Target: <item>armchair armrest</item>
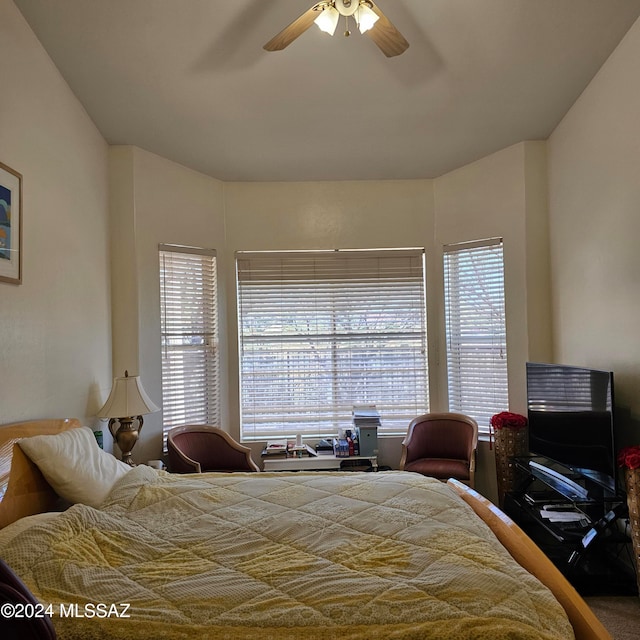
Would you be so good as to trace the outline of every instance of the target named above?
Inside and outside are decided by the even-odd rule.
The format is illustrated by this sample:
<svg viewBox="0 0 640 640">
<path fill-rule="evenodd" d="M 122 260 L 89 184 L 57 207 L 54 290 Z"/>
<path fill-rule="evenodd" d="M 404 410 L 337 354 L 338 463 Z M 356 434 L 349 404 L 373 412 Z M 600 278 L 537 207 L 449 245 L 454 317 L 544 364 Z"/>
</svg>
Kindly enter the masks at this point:
<svg viewBox="0 0 640 640">
<path fill-rule="evenodd" d="M 181 451 L 175 448 L 171 448 L 170 452 L 171 462 L 171 472 L 176 473 L 201 473 L 201 464 L 189 457 Z"/>
</svg>

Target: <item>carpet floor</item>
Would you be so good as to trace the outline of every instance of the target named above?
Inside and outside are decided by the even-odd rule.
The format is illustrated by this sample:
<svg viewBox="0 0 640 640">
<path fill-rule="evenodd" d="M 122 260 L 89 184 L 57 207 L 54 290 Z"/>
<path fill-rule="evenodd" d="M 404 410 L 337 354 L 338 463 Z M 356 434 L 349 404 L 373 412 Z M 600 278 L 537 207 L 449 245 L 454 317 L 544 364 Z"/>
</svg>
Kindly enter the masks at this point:
<svg viewBox="0 0 640 640">
<path fill-rule="evenodd" d="M 612 636 L 614 640 L 640 640 L 640 598 L 636 596 L 590 596 L 583 598 L 595 614 Z"/>
</svg>

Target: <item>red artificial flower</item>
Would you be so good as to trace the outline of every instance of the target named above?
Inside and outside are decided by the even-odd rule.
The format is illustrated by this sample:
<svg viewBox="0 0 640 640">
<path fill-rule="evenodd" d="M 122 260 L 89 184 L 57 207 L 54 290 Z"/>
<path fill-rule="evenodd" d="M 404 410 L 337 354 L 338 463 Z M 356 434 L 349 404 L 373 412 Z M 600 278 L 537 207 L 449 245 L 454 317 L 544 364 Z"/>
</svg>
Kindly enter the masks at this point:
<svg viewBox="0 0 640 640">
<path fill-rule="evenodd" d="M 619 451 L 617 458 L 618 465 L 621 467 L 625 467 L 629 469 L 640 469 L 640 445 L 633 445 L 624 448 Z"/>
<path fill-rule="evenodd" d="M 494 429 L 501 429 L 505 428 L 512 429 L 521 429 L 527 426 L 527 418 L 522 415 L 505 411 L 492 416 L 490 423 Z"/>
</svg>

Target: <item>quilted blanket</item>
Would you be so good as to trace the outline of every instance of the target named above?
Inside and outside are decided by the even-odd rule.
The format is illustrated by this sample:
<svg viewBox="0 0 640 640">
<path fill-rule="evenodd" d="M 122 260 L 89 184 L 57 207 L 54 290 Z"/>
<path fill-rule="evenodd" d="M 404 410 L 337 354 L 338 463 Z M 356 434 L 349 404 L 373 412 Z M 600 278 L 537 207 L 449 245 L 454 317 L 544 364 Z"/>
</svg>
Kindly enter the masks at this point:
<svg viewBox="0 0 640 640">
<path fill-rule="evenodd" d="M 77 504 L 48 524 L 35 525 L 0 549 L 0 553 L 50 611 L 60 640 L 124 640 L 146 638 L 176 640 L 252 639 L 257 640 L 343 639 L 560 640 L 574 638 L 570 623 L 549 591 L 515 562 L 473 512 L 446 484 L 414 474 L 399 472 L 363 473 L 243 473 L 176 476 L 139 465 L 119 480 L 100 510 Z"/>
</svg>

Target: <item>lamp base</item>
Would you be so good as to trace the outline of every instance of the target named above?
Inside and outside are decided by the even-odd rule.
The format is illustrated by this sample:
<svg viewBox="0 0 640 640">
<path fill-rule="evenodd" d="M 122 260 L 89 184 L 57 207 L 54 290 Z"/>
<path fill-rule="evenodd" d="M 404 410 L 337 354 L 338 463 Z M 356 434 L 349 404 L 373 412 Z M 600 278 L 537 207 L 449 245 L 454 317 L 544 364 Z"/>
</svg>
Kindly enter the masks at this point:
<svg viewBox="0 0 640 640">
<path fill-rule="evenodd" d="M 131 466 L 135 466 L 132 457 L 132 450 L 136 443 L 139 437 L 139 433 L 143 425 L 143 417 L 140 415 L 124 418 L 110 418 L 108 425 L 109 430 L 122 453 L 122 461 Z"/>
</svg>

